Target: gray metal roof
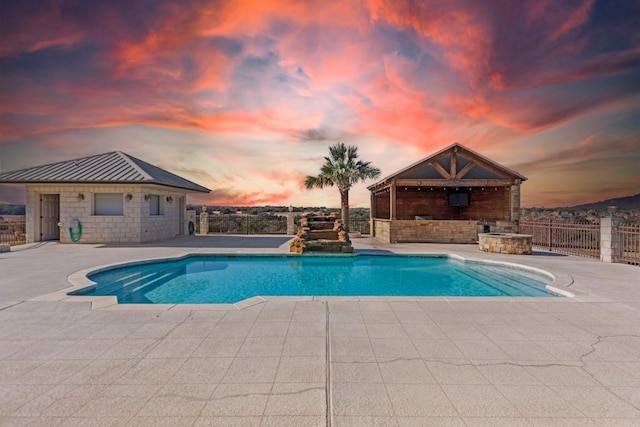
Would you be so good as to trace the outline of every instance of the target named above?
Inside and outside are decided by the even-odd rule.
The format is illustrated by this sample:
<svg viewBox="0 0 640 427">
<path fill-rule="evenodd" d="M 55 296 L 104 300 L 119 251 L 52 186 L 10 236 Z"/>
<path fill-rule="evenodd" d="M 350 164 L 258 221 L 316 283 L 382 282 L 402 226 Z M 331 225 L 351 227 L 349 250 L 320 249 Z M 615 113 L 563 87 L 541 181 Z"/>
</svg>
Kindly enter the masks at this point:
<svg viewBox="0 0 640 427">
<path fill-rule="evenodd" d="M 210 192 L 210 190 L 193 182 L 120 151 L 116 151 L 67 161 L 28 168 L 4 173 L 0 173 L 0 184 L 58 183 L 147 183 L 183 189 L 195 192 Z"/>
</svg>

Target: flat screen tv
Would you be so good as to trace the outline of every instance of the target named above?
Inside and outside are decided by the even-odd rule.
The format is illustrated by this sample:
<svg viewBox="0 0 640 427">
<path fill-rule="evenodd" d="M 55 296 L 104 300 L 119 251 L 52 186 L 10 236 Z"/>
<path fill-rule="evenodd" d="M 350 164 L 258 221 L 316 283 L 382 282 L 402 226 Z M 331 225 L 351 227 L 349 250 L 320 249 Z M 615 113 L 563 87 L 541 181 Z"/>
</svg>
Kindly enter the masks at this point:
<svg viewBox="0 0 640 427">
<path fill-rule="evenodd" d="M 460 207 L 469 205 L 469 193 L 467 192 L 459 192 L 457 193 L 449 193 L 449 205 L 452 206 L 456 206 Z"/>
</svg>

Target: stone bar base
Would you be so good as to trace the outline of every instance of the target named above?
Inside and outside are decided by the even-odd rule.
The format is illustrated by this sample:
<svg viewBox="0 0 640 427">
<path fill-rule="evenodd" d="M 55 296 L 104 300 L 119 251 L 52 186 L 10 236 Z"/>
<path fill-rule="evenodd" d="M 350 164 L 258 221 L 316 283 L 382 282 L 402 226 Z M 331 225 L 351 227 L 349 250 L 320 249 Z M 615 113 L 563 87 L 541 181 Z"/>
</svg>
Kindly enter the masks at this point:
<svg viewBox="0 0 640 427">
<path fill-rule="evenodd" d="M 465 220 L 397 220 L 377 219 L 374 220 L 374 236 L 390 243 L 412 242 L 423 243 L 476 243 L 478 228 L 477 221 Z"/>
</svg>

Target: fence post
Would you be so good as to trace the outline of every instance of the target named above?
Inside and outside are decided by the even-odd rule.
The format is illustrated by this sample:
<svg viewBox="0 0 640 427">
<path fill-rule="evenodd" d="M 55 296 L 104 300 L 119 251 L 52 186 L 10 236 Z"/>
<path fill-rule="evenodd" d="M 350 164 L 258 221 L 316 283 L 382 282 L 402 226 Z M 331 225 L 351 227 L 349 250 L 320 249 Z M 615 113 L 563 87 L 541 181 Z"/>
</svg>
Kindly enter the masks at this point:
<svg viewBox="0 0 640 427">
<path fill-rule="evenodd" d="M 200 218 L 200 234 L 209 234 L 209 225 L 208 214 L 206 208 L 207 207 L 203 205 L 201 209 Z"/>
<path fill-rule="evenodd" d="M 296 234 L 295 229 L 295 215 L 293 212 L 293 208 L 291 207 L 290 206 L 289 211 L 286 215 L 287 221 L 287 232 L 286 230 L 287 235 L 292 235 Z"/>
<path fill-rule="evenodd" d="M 619 235 L 616 230 L 619 221 L 615 218 L 610 217 L 608 218 L 601 218 L 600 227 L 600 246 L 601 244 L 600 257 L 601 261 L 606 262 L 615 262 L 620 248 Z"/>
<path fill-rule="evenodd" d="M 548 239 L 549 251 L 552 251 L 552 221 L 553 220 L 549 219 L 548 228 Z"/>
</svg>

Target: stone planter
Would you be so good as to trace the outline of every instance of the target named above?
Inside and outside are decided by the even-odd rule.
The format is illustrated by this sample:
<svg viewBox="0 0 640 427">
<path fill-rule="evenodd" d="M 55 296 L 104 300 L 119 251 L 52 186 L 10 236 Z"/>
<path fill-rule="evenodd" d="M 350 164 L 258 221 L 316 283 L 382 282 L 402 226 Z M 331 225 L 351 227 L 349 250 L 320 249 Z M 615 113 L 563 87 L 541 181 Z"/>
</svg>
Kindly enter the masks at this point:
<svg viewBox="0 0 640 427">
<path fill-rule="evenodd" d="M 532 251 L 532 236 L 524 234 L 504 233 L 482 233 L 478 235 L 479 250 L 486 252 L 525 255 L 531 255 Z"/>
</svg>

